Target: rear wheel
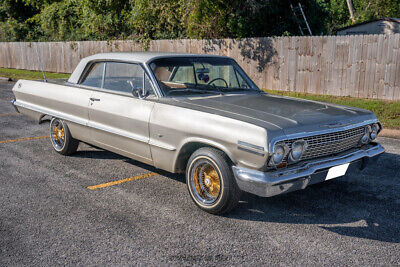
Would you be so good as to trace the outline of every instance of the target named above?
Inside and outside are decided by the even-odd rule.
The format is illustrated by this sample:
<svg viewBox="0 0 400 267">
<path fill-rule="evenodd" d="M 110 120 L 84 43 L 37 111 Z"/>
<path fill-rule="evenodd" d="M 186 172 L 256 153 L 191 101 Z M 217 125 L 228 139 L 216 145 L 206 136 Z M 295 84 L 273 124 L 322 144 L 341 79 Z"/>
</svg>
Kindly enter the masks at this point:
<svg viewBox="0 0 400 267">
<path fill-rule="evenodd" d="M 241 190 L 238 187 L 234 179 L 229 159 L 227 157 L 222 151 L 212 148 L 205 147 L 195 151 L 189 159 L 186 171 L 186 182 L 191 198 L 198 207 L 207 212 L 214 214 L 222 214 L 230 211 L 237 205 L 241 194 Z"/>
<path fill-rule="evenodd" d="M 79 143 L 79 141 L 73 138 L 72 137 L 70 133 L 69 129 L 66 123 L 63 121 L 57 118 L 52 118 L 52 119 L 50 123 L 50 137 L 53 148 L 59 153 L 63 155 L 69 155 L 73 153 L 77 150 Z"/>
</svg>

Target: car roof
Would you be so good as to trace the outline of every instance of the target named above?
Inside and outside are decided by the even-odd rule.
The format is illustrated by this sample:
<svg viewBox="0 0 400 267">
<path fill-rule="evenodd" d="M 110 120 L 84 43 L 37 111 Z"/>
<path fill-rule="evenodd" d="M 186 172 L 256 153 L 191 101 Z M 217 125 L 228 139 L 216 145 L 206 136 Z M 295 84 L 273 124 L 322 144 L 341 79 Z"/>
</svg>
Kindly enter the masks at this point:
<svg viewBox="0 0 400 267">
<path fill-rule="evenodd" d="M 82 72 L 85 68 L 88 62 L 100 60 L 113 60 L 122 61 L 143 63 L 144 64 L 158 58 L 181 57 L 211 57 L 230 58 L 225 56 L 212 55 L 202 54 L 180 53 L 172 52 L 111 52 L 107 53 L 102 53 L 96 54 L 83 58 L 77 66 L 74 71 L 69 78 L 68 82 L 77 84 Z"/>
<path fill-rule="evenodd" d="M 157 58 L 174 57 L 212 57 L 222 57 L 226 58 L 225 56 L 221 56 L 202 54 L 181 53 L 171 52 L 111 52 L 109 53 L 103 53 L 95 54 L 91 56 L 84 58 L 90 61 L 93 60 L 102 60 L 100 59 L 109 60 L 116 60 L 133 61 L 141 63 L 145 63 L 153 60 Z"/>
</svg>

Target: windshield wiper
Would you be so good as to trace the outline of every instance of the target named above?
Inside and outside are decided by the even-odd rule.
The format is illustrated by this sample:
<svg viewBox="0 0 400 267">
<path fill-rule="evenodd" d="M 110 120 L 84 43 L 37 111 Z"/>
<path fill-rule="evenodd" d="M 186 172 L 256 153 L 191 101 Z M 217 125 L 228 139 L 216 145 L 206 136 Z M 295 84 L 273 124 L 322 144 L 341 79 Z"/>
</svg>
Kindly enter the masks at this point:
<svg viewBox="0 0 400 267">
<path fill-rule="evenodd" d="M 175 89 L 168 91 L 167 95 L 170 95 L 171 93 L 178 92 L 190 92 L 194 93 L 207 94 L 211 93 L 214 94 L 220 94 L 220 92 L 212 90 L 205 90 L 189 88 L 185 88 L 183 89 Z"/>
<path fill-rule="evenodd" d="M 223 87 L 221 88 L 220 89 L 220 90 L 225 92 L 230 91 L 254 91 L 254 90 L 246 88 L 231 88 Z"/>
</svg>

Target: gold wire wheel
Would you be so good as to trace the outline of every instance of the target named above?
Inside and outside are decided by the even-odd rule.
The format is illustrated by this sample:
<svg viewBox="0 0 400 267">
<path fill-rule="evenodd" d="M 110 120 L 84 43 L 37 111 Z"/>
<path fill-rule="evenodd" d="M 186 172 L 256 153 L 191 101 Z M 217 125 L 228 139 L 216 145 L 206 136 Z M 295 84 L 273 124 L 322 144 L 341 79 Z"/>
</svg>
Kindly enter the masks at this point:
<svg viewBox="0 0 400 267">
<path fill-rule="evenodd" d="M 64 129 L 62 128 L 58 128 L 58 126 L 56 126 L 55 128 L 54 126 L 53 133 L 54 139 L 58 142 L 60 142 L 60 138 L 63 142 L 65 140 Z"/>
<path fill-rule="evenodd" d="M 60 120 L 56 119 L 53 119 L 51 123 L 51 132 L 50 136 L 54 147 L 58 150 L 60 150 L 64 147 L 65 141 L 65 134 L 63 125 Z"/>
<path fill-rule="evenodd" d="M 206 204 L 210 204 L 214 202 L 218 197 L 220 193 L 221 189 L 221 180 L 217 171 L 211 164 L 207 162 L 202 163 L 197 165 L 194 170 L 192 179 L 194 187 L 198 200 Z"/>
</svg>

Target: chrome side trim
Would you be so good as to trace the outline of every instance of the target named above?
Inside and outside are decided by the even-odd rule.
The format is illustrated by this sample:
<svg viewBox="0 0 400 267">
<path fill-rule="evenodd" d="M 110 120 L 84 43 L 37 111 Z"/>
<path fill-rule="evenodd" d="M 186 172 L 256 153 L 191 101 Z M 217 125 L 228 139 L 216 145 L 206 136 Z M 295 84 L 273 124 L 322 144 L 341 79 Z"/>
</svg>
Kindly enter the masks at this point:
<svg viewBox="0 0 400 267">
<path fill-rule="evenodd" d="M 133 140 L 145 143 L 148 143 L 149 139 L 141 136 L 139 136 L 130 132 L 117 129 L 113 127 L 103 126 L 105 125 L 96 122 L 88 121 L 88 126 L 95 129 L 107 132 L 113 134 L 128 138 Z"/>
<path fill-rule="evenodd" d="M 176 149 L 176 148 L 167 144 L 159 142 L 155 140 L 150 140 L 149 145 L 154 146 L 165 149 L 171 151 L 175 151 Z"/>
<path fill-rule="evenodd" d="M 304 189 L 313 175 L 316 175 L 317 172 L 325 170 L 331 167 L 353 162 L 365 158 L 369 159 L 379 155 L 385 151 L 383 147 L 378 143 L 374 143 L 368 148 L 361 148 L 357 150 L 340 156 L 330 157 L 323 159 L 319 159 L 311 161 L 304 165 L 275 171 L 265 172 L 234 166 L 232 167 L 235 179 L 240 189 L 244 191 L 265 197 L 276 195 L 286 192 L 291 188 L 294 190 L 296 183 L 301 183 Z"/>
<path fill-rule="evenodd" d="M 129 132 L 118 130 L 114 128 L 109 127 L 105 127 L 102 125 L 86 120 L 81 119 L 77 117 L 54 111 L 50 109 L 38 107 L 37 105 L 28 104 L 24 102 L 19 101 L 15 101 L 13 105 L 18 106 L 28 109 L 44 114 L 59 118 L 68 121 L 89 127 L 125 137 L 140 142 L 149 143 L 149 139 L 138 136 Z M 175 148 L 170 146 L 161 144 L 157 142 L 153 142 L 151 145 L 166 149 L 171 151 L 176 150 Z"/>
<path fill-rule="evenodd" d="M 64 120 L 73 122 L 84 126 L 88 126 L 88 120 L 85 120 L 78 117 L 77 116 L 69 115 L 50 109 L 37 106 L 38 105 L 28 104 L 28 103 L 17 100 L 14 103 L 14 105 L 28 109 L 44 114 L 59 118 Z"/>
<path fill-rule="evenodd" d="M 264 147 L 259 146 L 245 142 L 239 140 L 238 142 L 238 146 L 242 146 L 250 148 L 255 150 L 264 151 Z"/>
<path fill-rule="evenodd" d="M 259 152 L 246 148 L 238 146 L 238 148 L 237 146 L 238 150 L 240 150 L 250 153 L 255 154 L 259 156 L 263 157 L 266 155 L 263 153 Z"/>
<path fill-rule="evenodd" d="M 250 153 L 256 154 L 256 155 L 264 157 L 265 155 L 264 151 L 264 147 L 259 146 L 242 141 L 239 140 L 237 144 L 237 149 Z"/>
<path fill-rule="evenodd" d="M 266 155 L 263 153 L 259 152 L 243 147 L 238 146 L 238 148 L 237 146 L 238 150 L 240 150 L 250 153 L 255 154 L 259 156 L 263 157 Z"/>
</svg>

